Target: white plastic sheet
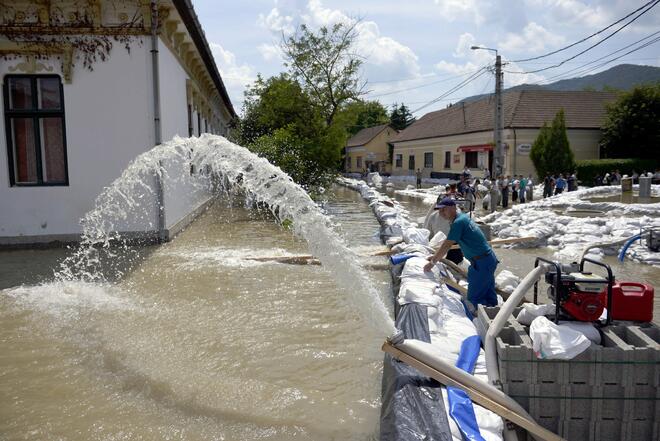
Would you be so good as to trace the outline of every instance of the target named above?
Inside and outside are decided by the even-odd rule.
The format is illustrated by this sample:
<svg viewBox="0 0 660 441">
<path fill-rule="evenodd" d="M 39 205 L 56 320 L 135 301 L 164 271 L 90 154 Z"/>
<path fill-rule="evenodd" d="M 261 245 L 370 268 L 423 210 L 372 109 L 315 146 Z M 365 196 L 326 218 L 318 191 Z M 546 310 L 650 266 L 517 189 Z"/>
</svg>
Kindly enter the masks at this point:
<svg viewBox="0 0 660 441">
<path fill-rule="evenodd" d="M 581 333 L 569 327 L 556 325 L 545 317 L 538 317 L 532 321 L 530 328 L 530 334 L 533 344 L 533 350 L 538 358 L 570 360 L 584 351 L 591 345 L 591 341 Z"/>
</svg>

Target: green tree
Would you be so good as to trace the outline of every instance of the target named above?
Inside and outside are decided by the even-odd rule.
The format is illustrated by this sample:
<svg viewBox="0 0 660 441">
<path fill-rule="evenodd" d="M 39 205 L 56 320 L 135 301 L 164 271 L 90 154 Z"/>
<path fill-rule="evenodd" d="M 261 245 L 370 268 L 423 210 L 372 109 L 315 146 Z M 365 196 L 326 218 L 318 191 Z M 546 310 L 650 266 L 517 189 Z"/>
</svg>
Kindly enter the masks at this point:
<svg viewBox="0 0 660 441">
<path fill-rule="evenodd" d="M 603 127 L 602 154 L 608 158 L 630 158 L 657 159 L 660 155 L 659 151 L 660 145 L 660 82 L 653 85 L 637 86 L 629 92 L 622 94 L 617 101 L 607 107 L 607 117 Z"/>
<path fill-rule="evenodd" d="M 243 108 L 243 117 L 233 131 L 235 140 L 281 168 L 298 183 L 308 188 L 320 185 L 325 185 L 335 171 L 340 160 L 340 152 L 345 142 L 346 136 L 343 128 L 336 124 L 328 126 L 311 98 L 296 80 L 284 73 L 264 80 L 260 75 L 253 85 L 246 90 Z"/>
<path fill-rule="evenodd" d="M 575 167 L 574 155 L 570 147 L 566 130 L 564 111 L 561 109 L 554 118 L 551 126 L 544 124 L 532 146 L 530 157 L 536 169 L 539 176 L 542 177 L 549 173 L 554 174 L 569 172 L 573 171 Z"/>
<path fill-rule="evenodd" d="M 390 125 L 394 128 L 398 130 L 403 130 L 415 121 L 415 119 L 405 104 L 402 103 L 399 107 L 394 103 L 390 116 Z"/>
<path fill-rule="evenodd" d="M 265 80 L 259 75 L 254 84 L 244 92 L 245 100 L 243 106 L 243 116 L 238 127 L 236 138 L 241 144 L 249 145 L 262 136 L 273 134 L 276 129 L 285 128 L 297 139 L 313 138 L 320 129 L 323 122 L 318 116 L 314 105 L 299 83 L 283 73 L 278 76 Z"/>
<path fill-rule="evenodd" d="M 365 101 L 360 100 L 353 101 L 344 106 L 335 118 L 335 123 L 342 125 L 349 136 L 354 135 L 362 129 L 388 123 L 390 120 L 385 107 L 377 101 Z"/>
<path fill-rule="evenodd" d="M 316 33 L 303 24 L 299 27 L 295 35 L 285 39 L 281 46 L 285 59 L 285 66 L 289 67 L 292 75 L 295 79 L 299 80 L 325 119 L 327 126 L 331 126 L 336 115 L 344 104 L 357 99 L 364 93 L 359 78 L 359 71 L 362 61 L 352 50 L 357 36 L 355 24 L 338 23 L 330 27 L 321 27 Z"/>
</svg>

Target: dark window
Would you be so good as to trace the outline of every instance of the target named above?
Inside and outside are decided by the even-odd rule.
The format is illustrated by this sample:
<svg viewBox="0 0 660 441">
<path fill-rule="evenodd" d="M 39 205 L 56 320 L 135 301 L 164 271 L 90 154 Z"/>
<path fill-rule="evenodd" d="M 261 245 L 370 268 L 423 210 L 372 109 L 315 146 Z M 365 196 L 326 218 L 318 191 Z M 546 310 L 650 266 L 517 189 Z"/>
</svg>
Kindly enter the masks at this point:
<svg viewBox="0 0 660 441">
<path fill-rule="evenodd" d="M 424 154 L 424 167 L 427 168 L 433 168 L 433 153 L 431 152 L 427 152 L 425 153 Z"/>
<path fill-rule="evenodd" d="M 400 168 L 402 168 L 402 154 L 399 154 L 395 155 L 395 167 Z"/>
<path fill-rule="evenodd" d="M 478 168 L 478 152 L 466 152 L 465 155 L 465 166 L 469 168 Z"/>
<path fill-rule="evenodd" d="M 201 117 L 200 113 L 197 113 L 197 120 L 198 136 L 201 136 Z"/>
<path fill-rule="evenodd" d="M 349 155 L 346 159 L 346 169 L 349 170 L 351 169 L 351 158 Z"/>
<path fill-rule="evenodd" d="M 194 133 L 193 121 L 192 106 L 193 105 L 188 105 L 188 131 L 189 137 L 192 137 Z"/>
<path fill-rule="evenodd" d="M 414 155 L 410 155 L 409 157 L 408 168 L 410 170 L 414 170 L 415 168 L 415 157 Z"/>
<path fill-rule="evenodd" d="M 445 154 L 444 168 L 446 169 L 450 169 L 451 167 L 451 152 L 447 151 Z"/>
<path fill-rule="evenodd" d="M 10 186 L 68 185 L 68 179 L 63 94 L 62 84 L 59 76 L 51 75 L 6 75 L 4 89 L 5 127 L 6 132 L 10 181 Z"/>
<path fill-rule="evenodd" d="M 362 168 L 362 158 L 361 156 L 357 156 L 356 162 L 356 166 L 358 169 Z"/>
<path fill-rule="evenodd" d="M 205 125 L 204 123 L 205 127 L 205 133 L 208 133 L 208 121 L 205 120 Z"/>
</svg>

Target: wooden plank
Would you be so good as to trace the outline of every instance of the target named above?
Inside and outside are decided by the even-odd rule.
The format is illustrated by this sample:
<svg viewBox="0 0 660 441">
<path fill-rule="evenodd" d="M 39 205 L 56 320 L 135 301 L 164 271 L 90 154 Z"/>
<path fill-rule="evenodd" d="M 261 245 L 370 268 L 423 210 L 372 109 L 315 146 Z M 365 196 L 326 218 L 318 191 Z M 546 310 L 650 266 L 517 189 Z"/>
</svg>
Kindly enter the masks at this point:
<svg viewBox="0 0 660 441">
<path fill-rule="evenodd" d="M 403 352 L 388 342 L 385 342 L 382 347 L 383 351 L 404 362 L 415 369 L 447 386 L 451 386 L 460 388 L 465 391 L 474 402 L 490 410 L 509 421 L 521 427 L 526 430 L 536 438 L 542 441 L 562 441 L 562 438 L 509 408 L 495 401 L 469 386 L 464 384 Z"/>
</svg>

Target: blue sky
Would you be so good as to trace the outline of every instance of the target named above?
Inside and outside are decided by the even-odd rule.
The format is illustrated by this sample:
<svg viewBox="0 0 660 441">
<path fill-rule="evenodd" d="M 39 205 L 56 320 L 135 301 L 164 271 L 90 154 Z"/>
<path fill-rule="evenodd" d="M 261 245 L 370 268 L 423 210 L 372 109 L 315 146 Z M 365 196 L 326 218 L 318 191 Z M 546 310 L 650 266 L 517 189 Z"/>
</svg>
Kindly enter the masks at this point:
<svg viewBox="0 0 660 441">
<path fill-rule="evenodd" d="M 255 80 L 257 73 L 269 77 L 285 70 L 278 46 L 283 35 L 290 35 L 300 23 L 305 23 L 314 28 L 339 22 L 359 19 L 356 50 L 365 59 L 361 74 L 369 92 L 365 98 L 378 100 L 386 106 L 403 101 L 412 111 L 422 107 L 415 116 L 442 108 L 464 97 L 494 90 L 494 74 L 487 72 L 454 93 L 445 96 L 446 92 L 469 77 L 483 66 L 494 63 L 494 53 L 469 50 L 472 45 L 497 48 L 505 63 L 505 88 L 522 83 L 545 83 L 598 72 L 620 63 L 660 66 L 660 41 L 608 64 L 603 63 L 656 38 L 652 34 L 660 31 L 660 4 L 595 48 L 559 67 L 536 73 L 519 74 L 511 72 L 527 72 L 556 64 L 600 41 L 624 22 L 576 47 L 542 59 L 526 62 L 513 61 L 545 54 L 575 42 L 607 26 L 644 5 L 647 1 L 614 0 L 592 1 L 570 0 L 413 0 L 404 1 L 340 0 L 264 0 L 230 1 L 192 0 L 235 108 L 240 113 L 245 85 Z M 615 53 L 638 40 L 643 41 Z M 442 99 L 425 107 L 427 103 L 438 98 Z M 601 61 L 586 64 L 603 57 Z"/>
</svg>

